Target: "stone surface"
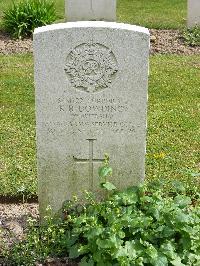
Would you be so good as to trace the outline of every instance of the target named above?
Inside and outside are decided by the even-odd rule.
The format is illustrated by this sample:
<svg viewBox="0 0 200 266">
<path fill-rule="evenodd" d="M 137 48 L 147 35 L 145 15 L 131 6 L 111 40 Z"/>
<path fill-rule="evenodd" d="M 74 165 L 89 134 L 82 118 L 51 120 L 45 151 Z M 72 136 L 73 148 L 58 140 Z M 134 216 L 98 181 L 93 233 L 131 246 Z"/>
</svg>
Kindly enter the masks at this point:
<svg viewBox="0 0 200 266">
<path fill-rule="evenodd" d="M 196 25 L 200 25 L 200 0 L 188 0 L 188 15 L 187 26 L 190 27 L 194 27 Z"/>
<path fill-rule="evenodd" d="M 89 20 L 98 21 L 116 21 L 116 0 L 65 0 L 65 10 L 67 21 L 91 21 Z"/>
<path fill-rule="evenodd" d="M 140 27 L 109 22 L 71 22 L 69 23 L 52 25 L 36 29 L 34 33 L 35 84 L 36 90 L 37 151 L 38 167 L 40 212 L 43 216 L 46 206 L 50 204 L 54 212 L 58 211 L 61 207 L 63 202 L 76 194 L 83 198 L 84 190 L 90 190 L 101 196 L 101 191 L 99 187 L 98 168 L 102 163 L 105 152 L 110 155 L 110 163 L 113 169 L 113 175 L 110 180 L 117 188 L 121 189 L 140 183 L 144 178 L 147 95 L 149 43 L 149 33 L 147 29 Z"/>
</svg>

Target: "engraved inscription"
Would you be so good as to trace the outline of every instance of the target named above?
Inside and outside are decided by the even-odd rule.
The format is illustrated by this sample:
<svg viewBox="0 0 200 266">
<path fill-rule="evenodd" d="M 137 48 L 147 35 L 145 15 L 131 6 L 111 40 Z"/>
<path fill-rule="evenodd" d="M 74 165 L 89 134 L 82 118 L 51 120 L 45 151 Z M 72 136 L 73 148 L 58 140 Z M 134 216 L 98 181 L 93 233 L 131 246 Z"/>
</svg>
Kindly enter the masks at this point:
<svg viewBox="0 0 200 266">
<path fill-rule="evenodd" d="M 108 87 L 111 83 L 115 75 L 118 70 L 117 61 L 112 51 L 107 47 L 101 44 L 97 43 L 83 43 L 72 50 L 67 57 L 67 61 L 64 69 L 71 83 L 74 87 L 83 91 L 93 93 L 104 89 Z"/>
<path fill-rule="evenodd" d="M 129 103 L 128 105 L 128 100 L 118 97 L 113 98 L 111 95 L 111 97 L 107 96 L 107 98 L 91 97 L 86 96 L 88 97 L 70 97 L 58 98 L 57 100 L 58 104 L 58 108 L 60 112 L 69 112 L 70 116 L 82 119 L 82 118 L 87 119 L 87 118 L 102 119 L 107 119 L 110 121 L 111 119 L 115 119 L 120 114 L 126 113 L 128 111 Z"/>
<path fill-rule="evenodd" d="M 98 120 L 93 122 L 91 121 L 80 121 L 58 122 L 43 122 L 42 121 L 41 126 L 46 133 L 47 136 L 51 139 L 58 139 L 62 136 L 67 132 L 69 133 L 67 134 L 85 134 L 87 128 L 92 128 L 94 133 L 99 132 L 99 130 L 103 132 L 105 132 L 109 131 L 110 133 L 117 134 L 125 133 L 130 134 L 134 134 L 134 133 L 138 127 L 138 125 L 135 125 L 134 122 L 128 121 L 102 121 Z"/>
<path fill-rule="evenodd" d="M 94 141 L 97 139 L 87 139 L 89 142 L 89 159 L 81 159 L 74 157 L 73 157 L 75 161 L 75 162 L 80 163 L 89 163 L 89 175 L 90 181 L 89 179 L 90 188 L 93 189 L 94 177 L 94 170 L 93 163 L 96 162 L 102 162 L 105 160 L 103 159 L 94 159 L 93 156 L 93 147 Z"/>
<path fill-rule="evenodd" d="M 66 134 L 67 131 L 69 135 L 81 134 L 85 136 L 86 139 L 88 134 L 91 137 L 97 137 L 100 131 L 103 134 L 119 134 L 123 133 L 130 134 L 135 134 L 139 125 L 133 120 L 128 118 L 133 114 L 133 107 L 131 103 L 127 97 L 118 96 L 106 93 L 107 94 L 102 93 L 100 97 L 99 94 L 87 94 L 79 96 L 80 95 L 71 96 L 67 90 L 65 93 L 55 100 L 54 108 L 56 108 L 56 114 L 55 121 L 45 121 L 43 125 L 45 130 L 47 134 L 50 139 L 58 139 L 62 136 Z M 92 130 L 91 136 L 88 131 Z"/>
</svg>

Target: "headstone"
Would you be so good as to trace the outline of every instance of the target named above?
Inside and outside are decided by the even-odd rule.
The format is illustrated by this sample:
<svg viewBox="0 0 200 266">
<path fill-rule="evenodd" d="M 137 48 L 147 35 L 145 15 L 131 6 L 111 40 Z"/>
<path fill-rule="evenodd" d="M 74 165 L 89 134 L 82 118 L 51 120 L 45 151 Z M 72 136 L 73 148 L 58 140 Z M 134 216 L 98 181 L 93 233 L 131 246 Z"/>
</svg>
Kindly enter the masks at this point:
<svg viewBox="0 0 200 266">
<path fill-rule="evenodd" d="M 200 25 L 200 0 L 188 0 L 188 18 L 187 25 L 190 29 L 191 28 L 197 25 Z"/>
<path fill-rule="evenodd" d="M 67 21 L 91 21 L 89 20 L 98 21 L 116 21 L 116 0 L 65 0 L 65 11 L 67 19 Z"/>
<path fill-rule="evenodd" d="M 63 202 L 75 195 L 83 197 L 85 190 L 92 191 L 99 196 L 101 192 L 98 171 L 106 152 L 110 157 L 110 164 L 113 169 L 113 175 L 110 180 L 119 190 L 139 183 L 144 179 L 145 169 L 145 149 L 148 73 L 149 39 L 149 31 L 143 27 L 107 22 L 89 22 L 72 22 L 47 26 L 36 29 L 34 33 L 35 86 L 36 90 L 37 153 L 38 167 L 40 213 L 44 215 L 46 206 L 50 205 L 55 213 L 61 208 Z"/>
</svg>

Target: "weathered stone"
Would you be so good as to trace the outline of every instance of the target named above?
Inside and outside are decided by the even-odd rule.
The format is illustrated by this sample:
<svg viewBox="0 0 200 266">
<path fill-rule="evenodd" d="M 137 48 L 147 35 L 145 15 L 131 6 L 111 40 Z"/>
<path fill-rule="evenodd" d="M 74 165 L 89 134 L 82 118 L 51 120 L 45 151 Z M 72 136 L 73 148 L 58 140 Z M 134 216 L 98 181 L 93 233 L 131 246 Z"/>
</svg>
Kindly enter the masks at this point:
<svg viewBox="0 0 200 266">
<path fill-rule="evenodd" d="M 193 27 L 197 25 L 200 25 L 200 0 L 188 0 L 188 14 L 187 25 L 189 28 Z"/>
<path fill-rule="evenodd" d="M 84 190 L 90 190 L 100 195 L 102 191 L 99 187 L 98 168 L 107 152 L 110 157 L 110 163 L 113 169 L 113 175 L 110 181 L 119 189 L 140 183 L 144 178 L 147 95 L 149 40 L 149 33 L 147 29 L 135 26 L 108 22 L 74 22 L 54 25 L 39 28 L 34 31 L 34 39 L 35 78 L 36 94 L 37 146 L 40 212 L 43 216 L 46 205 L 51 205 L 54 213 L 61 208 L 63 202 L 76 194 L 83 198 Z"/>
<path fill-rule="evenodd" d="M 116 0 L 65 0 L 65 10 L 67 21 L 91 21 L 89 20 L 98 21 L 116 21 Z"/>
</svg>

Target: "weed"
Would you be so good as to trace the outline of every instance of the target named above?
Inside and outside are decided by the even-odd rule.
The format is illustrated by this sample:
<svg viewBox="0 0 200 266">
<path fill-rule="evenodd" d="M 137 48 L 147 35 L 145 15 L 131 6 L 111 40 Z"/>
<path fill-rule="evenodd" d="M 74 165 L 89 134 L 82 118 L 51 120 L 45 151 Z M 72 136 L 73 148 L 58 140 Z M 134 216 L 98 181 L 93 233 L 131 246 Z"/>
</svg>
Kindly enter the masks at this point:
<svg viewBox="0 0 200 266">
<path fill-rule="evenodd" d="M 200 46 L 200 27 L 198 26 L 194 26 L 196 27 L 185 29 L 183 32 L 183 38 L 186 44 L 190 45 L 191 46 Z"/>
<path fill-rule="evenodd" d="M 24 0 L 16 4 L 13 1 L 13 5 L 9 7 L 7 11 L 4 12 L 3 21 L 3 26 L 7 32 L 9 32 L 13 37 L 18 38 L 22 38 L 31 36 L 35 28 L 45 25 L 50 24 L 56 20 L 56 15 L 54 6 L 53 2 L 49 2 L 49 0 Z"/>
<path fill-rule="evenodd" d="M 133 265 L 137 266 L 182 265 L 186 265 L 197 266 L 200 258 L 199 254 L 200 248 L 199 233 L 200 235 L 200 217 L 199 196 L 194 204 L 190 197 L 185 194 L 185 189 L 180 187 L 170 195 L 166 196 L 165 190 L 162 182 L 152 182 L 145 185 L 130 188 L 125 191 L 112 193 L 105 201 L 99 202 L 95 201 L 93 196 L 87 196 L 86 203 L 80 208 L 77 207 L 77 198 L 65 205 L 63 211 L 64 215 L 64 219 L 55 220 L 50 216 L 46 218 L 45 223 L 38 228 L 32 225 L 27 235 L 26 241 L 15 245 L 7 257 L 10 262 L 14 265 L 34 265 L 35 262 L 42 262 L 48 257 L 59 257 L 68 256 L 69 258 L 78 260 L 81 265 L 115 265 L 124 266 Z"/>
</svg>

